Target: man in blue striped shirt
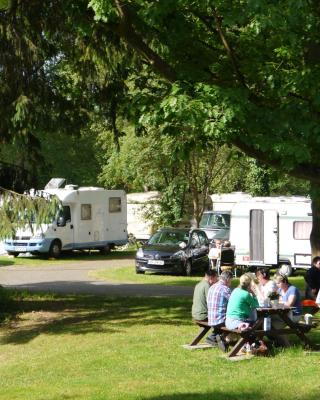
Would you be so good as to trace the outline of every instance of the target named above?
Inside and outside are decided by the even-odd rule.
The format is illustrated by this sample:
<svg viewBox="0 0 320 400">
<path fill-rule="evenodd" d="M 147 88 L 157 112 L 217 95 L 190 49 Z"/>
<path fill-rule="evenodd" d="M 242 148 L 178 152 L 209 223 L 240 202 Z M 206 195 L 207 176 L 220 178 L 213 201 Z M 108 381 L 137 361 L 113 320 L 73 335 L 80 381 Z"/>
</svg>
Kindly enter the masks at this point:
<svg viewBox="0 0 320 400">
<path fill-rule="evenodd" d="M 229 271 L 223 271 L 219 277 L 219 281 L 215 284 L 210 287 L 208 293 L 207 301 L 208 311 L 208 324 L 214 328 L 215 336 L 215 340 L 223 351 L 226 351 L 226 345 L 221 337 L 219 333 L 219 328 L 225 325 L 226 313 L 228 301 L 232 292 L 230 288 L 232 279 L 232 273 Z"/>
</svg>

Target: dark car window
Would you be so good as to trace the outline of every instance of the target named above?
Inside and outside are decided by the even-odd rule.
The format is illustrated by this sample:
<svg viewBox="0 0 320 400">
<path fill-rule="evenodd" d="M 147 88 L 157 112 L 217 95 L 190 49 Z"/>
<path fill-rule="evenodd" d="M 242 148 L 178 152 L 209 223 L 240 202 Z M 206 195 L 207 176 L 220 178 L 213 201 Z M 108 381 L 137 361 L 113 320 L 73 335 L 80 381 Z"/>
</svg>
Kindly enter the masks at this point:
<svg viewBox="0 0 320 400">
<path fill-rule="evenodd" d="M 195 231 L 192 235 L 191 240 L 191 247 L 195 248 L 196 247 L 200 247 L 200 242 L 198 236 L 196 232 Z"/>
<path fill-rule="evenodd" d="M 199 233 L 198 231 L 199 241 L 200 239 L 200 244 L 201 246 L 206 245 L 208 244 L 208 240 L 205 234 L 205 233 L 200 231 Z"/>
<path fill-rule="evenodd" d="M 151 244 L 165 244 L 163 245 L 170 244 L 177 245 L 182 242 L 188 243 L 188 232 L 178 231 L 158 231 L 151 237 L 148 243 Z"/>
</svg>

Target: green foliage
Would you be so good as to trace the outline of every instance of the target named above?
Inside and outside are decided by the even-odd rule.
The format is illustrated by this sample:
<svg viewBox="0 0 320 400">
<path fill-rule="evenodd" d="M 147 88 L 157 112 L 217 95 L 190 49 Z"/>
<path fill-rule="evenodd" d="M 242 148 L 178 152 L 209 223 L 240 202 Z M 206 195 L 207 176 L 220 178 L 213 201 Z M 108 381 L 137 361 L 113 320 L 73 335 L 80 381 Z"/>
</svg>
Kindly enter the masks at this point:
<svg viewBox="0 0 320 400">
<path fill-rule="evenodd" d="M 213 4 L 201 1 L 153 2 L 152 7 L 148 1 L 131 2 L 128 7 L 121 1 L 114 4 L 110 2 L 96 0 L 91 3 L 98 19 L 104 13 L 111 16 L 116 28 L 111 24 L 104 25 L 115 32 L 135 50 L 149 61 L 144 70 L 148 77 L 143 86 L 145 107 L 141 111 L 140 124 L 144 126 L 161 126 L 162 132 L 179 135 L 183 132 L 194 132 L 196 127 L 199 132 L 198 139 L 203 145 L 209 137 L 224 142 L 232 142 L 250 155 L 295 176 L 304 176 L 306 169 L 302 167 L 308 163 L 311 167 L 312 179 L 317 179 L 318 164 L 314 150 L 319 140 L 318 93 L 317 84 L 320 72 L 317 56 L 317 34 L 320 21 L 317 6 L 312 2 L 305 0 L 297 2 L 290 0 L 274 3 L 268 1 L 254 2 L 250 0 L 230 2 L 221 0 Z M 155 81 L 154 71 L 160 77 L 173 79 L 171 87 L 156 97 L 148 90 L 150 81 Z M 127 34 L 130 30 L 142 41 L 136 40 L 134 44 Z M 161 64 L 148 50 L 148 46 L 161 60 Z M 127 24 L 125 33 L 120 28 L 123 24 Z"/>
<path fill-rule="evenodd" d="M 45 194 L 41 195 L 22 195 L 6 190 L 1 190 L 0 225 L 0 238 L 8 238 L 13 237 L 18 229 L 24 229 L 28 228 L 33 232 L 33 228 L 39 228 L 43 224 L 51 222 L 56 217 L 57 211 L 60 205 L 60 201 L 54 196 L 47 197 Z"/>
<path fill-rule="evenodd" d="M 91 6 L 95 13 L 95 18 L 97 21 L 110 22 L 114 21 L 117 17 L 117 13 L 112 2 L 109 0 L 101 0 L 97 1 L 95 0 L 91 0 L 88 5 L 90 8 Z"/>
<path fill-rule="evenodd" d="M 320 100 L 318 86 L 320 76 L 318 35 L 320 23 L 319 8 L 315 2 L 306 0 L 285 0 L 281 2 L 244 0 L 211 2 L 202 0 L 132 1 L 90 0 L 46 2 L 35 0 L 30 2 L 14 1 L 9 8 L 1 11 L 0 30 L 0 139 L 11 143 L 1 147 L 0 159 L 11 161 L 31 171 L 41 184 L 54 174 L 66 176 L 68 180 L 83 184 L 94 183 L 99 163 L 102 167 L 99 181 L 109 187 L 121 187 L 128 191 L 159 190 L 164 193 L 164 206 L 170 206 L 170 210 L 164 210 L 164 220 L 174 222 L 181 216 L 186 196 L 191 192 L 194 200 L 193 212 L 197 220 L 203 207 L 202 200 L 210 192 L 248 188 L 252 193 L 263 194 L 283 190 L 295 190 L 296 184 L 264 168 L 266 164 L 307 180 L 319 181 L 317 147 L 320 142 L 319 108 Z M 249 164 L 230 144 L 260 161 L 259 167 Z M 175 193 L 176 200 L 167 198 Z M 98 139 L 94 149 L 95 135 Z"/>
</svg>

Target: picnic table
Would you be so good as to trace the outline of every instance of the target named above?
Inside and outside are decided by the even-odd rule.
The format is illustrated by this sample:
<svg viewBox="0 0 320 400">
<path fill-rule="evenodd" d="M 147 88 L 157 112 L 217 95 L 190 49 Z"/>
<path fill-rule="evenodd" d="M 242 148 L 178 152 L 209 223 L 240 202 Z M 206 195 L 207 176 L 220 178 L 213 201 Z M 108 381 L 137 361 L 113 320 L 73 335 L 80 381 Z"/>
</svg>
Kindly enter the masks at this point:
<svg viewBox="0 0 320 400">
<path fill-rule="evenodd" d="M 310 331 L 313 326 L 301 322 L 295 323 L 290 319 L 289 314 L 293 308 L 279 305 L 278 307 L 270 308 L 265 308 L 263 307 L 257 308 L 257 319 L 251 327 L 245 330 L 241 330 L 237 329 L 233 330 L 229 330 L 226 328 L 220 328 L 226 333 L 234 333 L 238 335 L 239 339 L 228 354 L 228 358 L 236 356 L 241 349 L 247 342 L 251 342 L 258 339 L 261 339 L 265 336 L 269 336 L 277 339 L 280 336 L 290 334 L 295 334 L 306 347 L 312 347 L 311 343 L 305 334 L 305 333 Z M 278 316 L 284 323 L 286 327 L 279 329 L 277 329 L 271 326 L 270 330 L 263 330 L 264 317 Z"/>
</svg>

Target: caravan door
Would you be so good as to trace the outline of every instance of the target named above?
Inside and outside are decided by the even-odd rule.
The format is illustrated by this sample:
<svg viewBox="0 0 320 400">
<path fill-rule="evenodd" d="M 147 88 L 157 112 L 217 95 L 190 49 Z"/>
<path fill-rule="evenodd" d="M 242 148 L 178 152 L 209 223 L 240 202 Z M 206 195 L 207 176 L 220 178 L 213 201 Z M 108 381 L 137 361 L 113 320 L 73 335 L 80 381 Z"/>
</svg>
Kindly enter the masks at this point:
<svg viewBox="0 0 320 400">
<path fill-rule="evenodd" d="M 274 210 L 261 210 L 255 209 L 250 211 L 250 259 L 252 264 L 271 265 L 278 265 L 278 213 Z"/>
</svg>

